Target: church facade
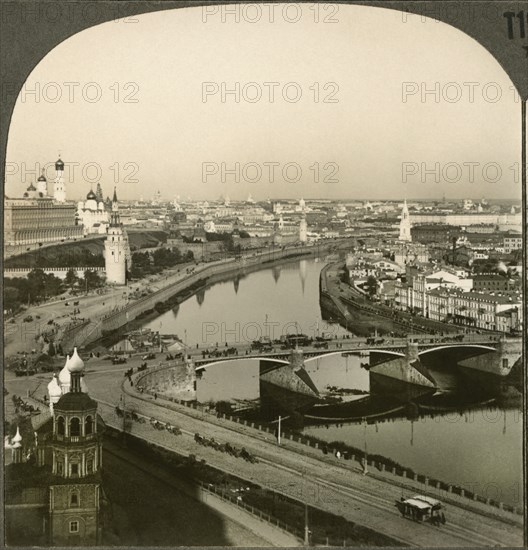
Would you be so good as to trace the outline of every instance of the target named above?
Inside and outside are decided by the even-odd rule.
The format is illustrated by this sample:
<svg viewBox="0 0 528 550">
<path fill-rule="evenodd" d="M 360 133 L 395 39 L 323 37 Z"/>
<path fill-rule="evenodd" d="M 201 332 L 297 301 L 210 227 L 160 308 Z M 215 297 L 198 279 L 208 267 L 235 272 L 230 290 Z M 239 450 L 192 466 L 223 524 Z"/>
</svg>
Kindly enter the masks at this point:
<svg viewBox="0 0 528 550">
<path fill-rule="evenodd" d="M 109 221 L 109 214 L 106 209 L 105 204 L 102 198 L 102 193 L 99 185 L 97 194 L 90 190 L 86 197 L 86 201 L 79 201 L 77 208 L 76 216 L 78 223 L 82 225 L 84 234 L 103 234 L 107 233 Z"/>
<path fill-rule="evenodd" d="M 6 532 L 8 543 L 23 543 L 70 547 L 75 546 L 91 546 L 101 544 L 102 532 L 104 522 L 101 512 L 105 499 L 101 483 L 103 420 L 97 415 L 97 404 L 86 392 L 84 381 L 84 363 L 75 349 L 72 356 L 67 358 L 64 369 L 48 383 L 49 413 L 31 419 L 30 436 L 21 437 L 18 427 L 16 436 L 4 446 L 12 449 L 12 463 L 6 466 Z"/>
</svg>

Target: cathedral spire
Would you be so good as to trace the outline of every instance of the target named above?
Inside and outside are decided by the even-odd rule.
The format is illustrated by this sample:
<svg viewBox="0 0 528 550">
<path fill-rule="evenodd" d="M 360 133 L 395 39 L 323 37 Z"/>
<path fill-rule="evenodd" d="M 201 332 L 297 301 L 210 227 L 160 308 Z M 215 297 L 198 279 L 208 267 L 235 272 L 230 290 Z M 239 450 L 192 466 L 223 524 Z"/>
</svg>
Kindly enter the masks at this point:
<svg viewBox="0 0 528 550">
<path fill-rule="evenodd" d="M 110 225 L 116 227 L 120 225 L 119 209 L 116 188 L 115 186 L 113 195 L 112 204 L 111 211 L 112 209 L 110 220 Z"/>
</svg>

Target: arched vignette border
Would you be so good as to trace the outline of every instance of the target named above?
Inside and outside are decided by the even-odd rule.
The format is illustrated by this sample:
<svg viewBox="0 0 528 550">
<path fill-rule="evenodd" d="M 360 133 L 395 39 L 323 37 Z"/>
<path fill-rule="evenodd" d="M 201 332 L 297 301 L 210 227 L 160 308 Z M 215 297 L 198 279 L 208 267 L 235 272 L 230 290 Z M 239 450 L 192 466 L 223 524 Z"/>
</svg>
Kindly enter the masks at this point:
<svg viewBox="0 0 528 550">
<path fill-rule="evenodd" d="M 12 115 L 18 94 L 30 73 L 49 51 L 71 36 L 98 24 L 130 16 L 170 9 L 245 3 L 279 3 L 274 0 L 201 1 L 179 0 L 45 0 L 41 1 L 3 0 L 0 4 L 0 100 L 0 148 L 1 152 L 0 181 L 5 187 L 5 170 L 7 139 Z M 527 296 L 528 283 L 527 260 L 528 253 L 526 209 L 527 205 L 526 106 L 528 95 L 528 1 L 508 2 L 501 0 L 450 0 L 331 0 L 327 3 L 358 5 L 391 9 L 401 11 L 404 18 L 406 13 L 420 15 L 439 20 L 456 28 L 479 42 L 499 63 L 510 78 L 520 96 L 522 202 L 524 255 L 523 260 L 523 297 Z M 525 394 L 524 399 L 524 478 L 528 479 L 526 437 L 528 414 Z M 528 545 L 527 527 L 528 519 L 528 491 L 526 482 L 524 486 L 525 518 L 525 545 Z M 525 389 L 528 387 L 527 358 L 528 344 L 525 336 L 523 343 Z M 521 37 L 515 17 L 521 11 L 525 17 L 525 37 Z M 526 324 L 528 305 L 525 297 L 523 315 Z M 315 3 L 309 0 L 301 0 L 297 3 Z M 1 220 L 3 236 L 3 215 Z"/>
</svg>

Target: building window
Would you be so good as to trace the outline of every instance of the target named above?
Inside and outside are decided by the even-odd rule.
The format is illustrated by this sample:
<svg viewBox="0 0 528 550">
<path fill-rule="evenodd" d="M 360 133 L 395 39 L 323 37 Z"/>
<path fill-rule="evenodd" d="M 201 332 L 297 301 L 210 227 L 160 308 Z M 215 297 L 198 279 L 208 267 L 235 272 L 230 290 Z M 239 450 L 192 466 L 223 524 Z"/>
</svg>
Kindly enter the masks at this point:
<svg viewBox="0 0 528 550">
<path fill-rule="evenodd" d="M 87 416 L 85 420 L 85 435 L 89 435 L 93 433 L 93 417 L 91 416 Z"/>
<path fill-rule="evenodd" d="M 56 468 L 58 476 L 63 474 L 63 464 L 60 460 L 58 463 L 57 461 Z"/>
<path fill-rule="evenodd" d="M 64 435 L 65 431 L 65 422 L 64 417 L 60 416 L 57 419 L 57 431 L 58 435 Z"/>
<path fill-rule="evenodd" d="M 72 533 L 78 533 L 79 531 L 79 522 L 77 521 L 71 521 L 69 524 L 69 532 Z"/>
<path fill-rule="evenodd" d="M 79 436 L 80 434 L 80 422 L 79 418 L 75 417 L 73 417 L 70 421 L 70 436 Z"/>
<path fill-rule="evenodd" d="M 76 476 L 79 475 L 79 465 L 74 463 L 70 465 L 71 467 L 71 474 L 72 476 Z"/>
<path fill-rule="evenodd" d="M 79 496 L 78 492 L 75 491 L 70 494 L 70 506 L 79 506 Z"/>
</svg>

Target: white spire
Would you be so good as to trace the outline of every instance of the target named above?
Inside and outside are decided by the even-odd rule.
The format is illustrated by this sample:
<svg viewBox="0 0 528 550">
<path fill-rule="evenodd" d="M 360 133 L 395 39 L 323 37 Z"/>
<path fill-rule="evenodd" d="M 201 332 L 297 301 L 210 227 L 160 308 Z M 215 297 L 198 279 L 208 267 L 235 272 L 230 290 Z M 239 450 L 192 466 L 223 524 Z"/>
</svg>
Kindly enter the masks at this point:
<svg viewBox="0 0 528 550">
<path fill-rule="evenodd" d="M 17 448 L 21 446 L 22 437 L 19 430 L 19 426 L 17 426 L 17 430 L 15 435 L 12 440 L 13 445 L 12 446 L 13 448 Z"/>
</svg>

